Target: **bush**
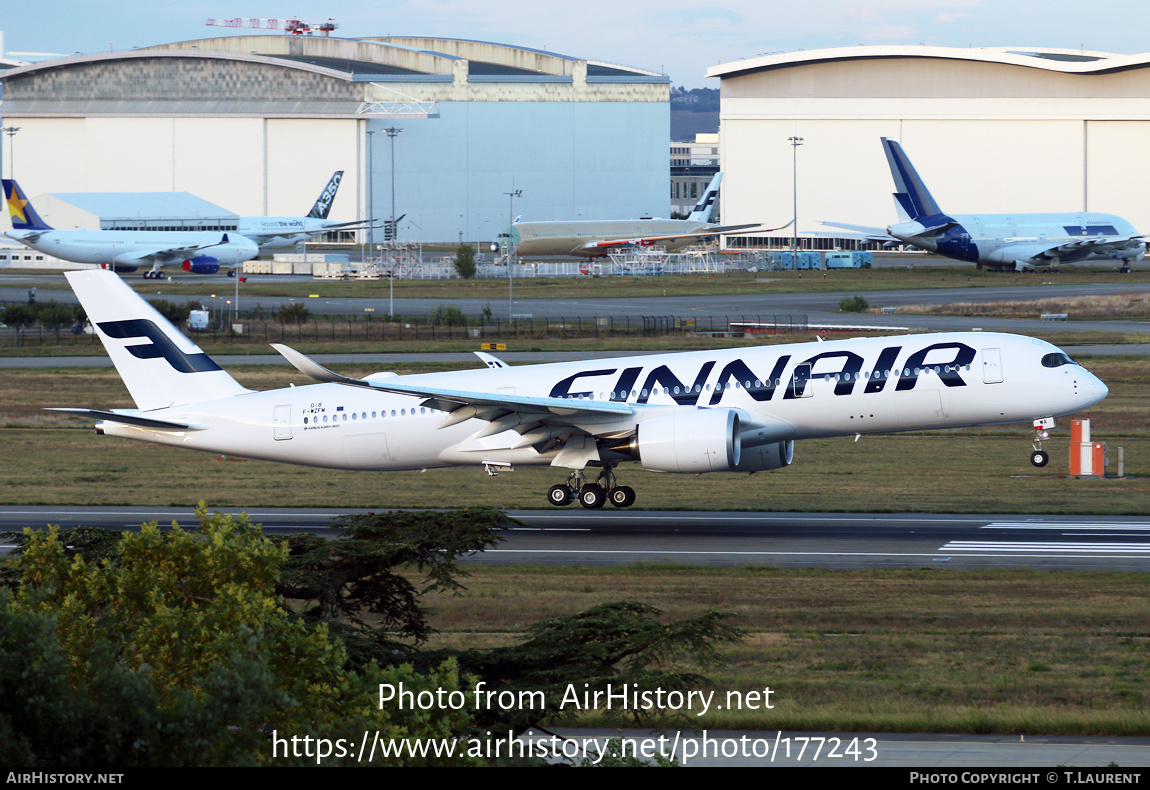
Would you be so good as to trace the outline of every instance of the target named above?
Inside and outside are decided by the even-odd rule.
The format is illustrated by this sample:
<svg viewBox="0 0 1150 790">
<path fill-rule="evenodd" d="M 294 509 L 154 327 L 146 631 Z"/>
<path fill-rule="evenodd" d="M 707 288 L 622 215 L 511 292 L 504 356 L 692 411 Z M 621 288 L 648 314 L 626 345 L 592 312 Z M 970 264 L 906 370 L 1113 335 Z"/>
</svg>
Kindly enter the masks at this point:
<svg viewBox="0 0 1150 790">
<path fill-rule="evenodd" d="M 476 275 L 477 267 L 475 256 L 475 251 L 469 243 L 461 242 L 457 249 L 454 264 L 456 271 L 461 278 L 466 279 L 471 279 Z"/>
<path fill-rule="evenodd" d="M 437 326 L 467 326 L 467 320 L 461 309 L 456 306 L 438 306 L 433 311 L 431 315 L 432 323 Z"/>
<path fill-rule="evenodd" d="M 171 323 L 177 327 L 187 321 L 191 311 L 195 306 L 191 303 L 186 303 L 182 305 L 166 300 L 155 300 L 150 302 L 151 306 L 159 312 Z"/>
<path fill-rule="evenodd" d="M 310 311 L 305 305 L 298 303 L 292 303 L 280 306 L 277 315 L 278 321 L 282 324 L 298 324 L 310 319 Z"/>
<path fill-rule="evenodd" d="M 844 312 L 860 313 L 869 310 L 869 304 L 866 299 L 858 295 L 853 295 L 842 298 L 839 304 L 839 311 Z"/>
</svg>

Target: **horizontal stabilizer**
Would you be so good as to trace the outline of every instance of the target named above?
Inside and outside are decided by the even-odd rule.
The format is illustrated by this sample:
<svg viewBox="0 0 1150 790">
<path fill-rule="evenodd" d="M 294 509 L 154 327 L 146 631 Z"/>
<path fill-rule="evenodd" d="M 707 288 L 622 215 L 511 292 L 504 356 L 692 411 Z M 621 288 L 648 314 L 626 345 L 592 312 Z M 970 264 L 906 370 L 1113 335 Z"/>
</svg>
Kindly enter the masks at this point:
<svg viewBox="0 0 1150 790">
<path fill-rule="evenodd" d="M 45 410 L 61 411 L 98 420 L 111 421 L 143 428 L 165 431 L 198 431 L 205 430 L 207 426 L 202 426 L 155 419 L 139 416 L 139 413 L 126 414 L 112 411 L 78 408 L 49 407 Z"/>
</svg>

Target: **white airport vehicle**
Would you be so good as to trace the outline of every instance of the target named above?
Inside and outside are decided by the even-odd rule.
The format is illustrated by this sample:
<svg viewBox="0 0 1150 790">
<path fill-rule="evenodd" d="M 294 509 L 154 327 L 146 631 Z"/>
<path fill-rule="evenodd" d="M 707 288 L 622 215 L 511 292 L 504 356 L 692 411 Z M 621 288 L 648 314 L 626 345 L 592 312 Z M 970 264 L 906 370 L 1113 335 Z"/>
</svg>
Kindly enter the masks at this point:
<svg viewBox="0 0 1150 790">
<path fill-rule="evenodd" d="M 547 500 L 558 507 L 577 500 L 585 507 L 628 506 L 636 500 L 633 488 L 617 483 L 616 466 L 632 460 L 648 470 L 671 473 L 756 472 L 790 466 L 797 439 L 1027 422 L 1083 411 L 1107 396 L 1107 386 L 1053 345 L 1030 337 L 993 333 L 945 333 L 662 354 L 580 362 L 509 366 L 489 355 L 479 355 L 483 366 L 473 370 L 410 375 L 376 373 L 359 380 L 334 373 L 286 346 L 274 347 L 302 372 L 322 383 L 260 392 L 245 389 L 110 271 L 91 270 L 66 274 L 138 408 L 130 410 L 60 409 L 96 419 L 101 434 L 256 459 L 342 469 L 403 470 L 482 465 L 491 474 L 519 465 L 550 465 L 565 477 L 548 491 Z"/>
<path fill-rule="evenodd" d="M 208 231 L 58 230 L 51 227 L 40 217 L 15 180 L 3 179 L 2 183 L 14 229 L 4 234 L 31 248 L 60 259 L 83 263 L 93 263 L 116 272 L 134 272 L 142 265 L 152 266 L 144 276 L 150 279 L 162 277 L 161 270 L 164 265 L 181 265 L 185 271 L 200 274 L 216 274 L 223 263 L 234 266 L 256 257 L 260 251 L 255 242 L 241 234 Z"/>
<path fill-rule="evenodd" d="M 1114 260 L 1124 273 L 1130 271 L 1131 263 L 1144 258 L 1145 248 L 1143 238 L 1128 221 L 1115 215 L 1092 212 L 987 214 L 947 214 L 942 211 L 898 142 L 884 137 L 882 143 L 897 191 L 894 195 L 898 212 L 903 220 L 884 229 L 826 221 L 821 224 L 850 230 L 861 240 L 893 245 L 907 244 L 954 259 L 971 262 L 997 270 L 1026 271 L 1041 265 L 1051 266 L 1089 260 Z"/>
<path fill-rule="evenodd" d="M 509 249 L 521 257 L 544 256 L 560 256 L 580 258 L 606 257 L 609 253 L 624 247 L 644 247 L 659 245 L 671 251 L 699 242 L 706 238 L 760 227 L 755 224 L 727 226 L 711 224 L 723 172 L 714 176 L 688 218 L 684 220 L 659 219 L 550 221 L 522 222 L 518 220 L 501 232 L 491 246 L 493 252 L 505 252 Z"/>
</svg>

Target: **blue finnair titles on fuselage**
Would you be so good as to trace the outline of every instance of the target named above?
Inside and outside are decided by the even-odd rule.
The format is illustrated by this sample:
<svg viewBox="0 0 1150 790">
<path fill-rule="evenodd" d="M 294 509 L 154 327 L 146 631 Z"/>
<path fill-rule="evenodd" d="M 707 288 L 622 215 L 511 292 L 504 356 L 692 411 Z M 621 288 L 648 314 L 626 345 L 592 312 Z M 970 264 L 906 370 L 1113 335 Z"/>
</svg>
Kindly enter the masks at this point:
<svg viewBox="0 0 1150 790">
<path fill-rule="evenodd" d="M 863 232 L 869 241 L 898 242 L 911 245 L 952 258 L 996 269 L 1025 270 L 1040 265 L 1054 265 L 1091 260 L 1115 260 L 1127 271 L 1132 262 L 1142 259 L 1146 248 L 1143 239 L 1130 222 L 1116 215 L 1092 212 L 990 214 L 949 214 L 942 211 L 898 142 L 882 137 L 882 143 L 896 188 L 894 195 L 905 221 L 888 226 L 885 231 L 830 222 L 825 223 Z"/>
</svg>

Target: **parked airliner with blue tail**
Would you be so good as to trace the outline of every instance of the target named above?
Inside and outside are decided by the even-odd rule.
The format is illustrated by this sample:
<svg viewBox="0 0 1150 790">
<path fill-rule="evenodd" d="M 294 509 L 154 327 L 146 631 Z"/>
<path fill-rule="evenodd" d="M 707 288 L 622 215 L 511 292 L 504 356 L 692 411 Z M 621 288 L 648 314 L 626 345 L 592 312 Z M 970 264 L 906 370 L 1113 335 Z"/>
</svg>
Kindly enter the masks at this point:
<svg viewBox="0 0 1150 790">
<path fill-rule="evenodd" d="M 384 471 L 459 466 L 484 467 L 490 475 L 521 465 L 549 466 L 565 476 L 547 491 L 547 500 L 557 507 L 577 501 L 585 508 L 626 507 L 635 502 L 635 490 L 617 482 L 616 466 L 629 462 L 664 473 L 758 472 L 790 466 L 797 439 L 1040 421 L 1047 428 L 1055 417 L 1085 410 L 1108 395 L 1106 385 L 1049 342 L 1023 336 L 985 332 L 910 335 L 734 348 L 519 366 L 482 354 L 477 369 L 408 375 L 380 372 L 358 379 L 331 372 L 290 347 L 272 344 L 296 369 L 321 383 L 257 392 L 242 386 L 113 273 L 94 269 L 66 275 L 137 407 L 106 411 L 65 405 L 60 410 L 95 419 L 100 434 L 216 453 L 319 467 Z M 1036 445 L 1030 462 L 1042 467 L 1049 457 Z"/>
<path fill-rule="evenodd" d="M 1145 252 L 1144 235 L 1138 233 L 1131 223 L 1117 215 L 1089 212 L 989 214 L 947 214 L 942 211 L 898 142 L 884 137 L 882 142 L 896 187 L 894 195 L 902 221 L 884 229 L 827 221 L 822 224 L 854 231 L 862 241 L 910 245 L 954 259 L 976 263 L 978 268 L 1019 271 L 1029 270 L 1041 265 L 1051 266 L 1090 260 L 1113 260 L 1127 273 L 1131 263 L 1142 259 Z"/>
</svg>

